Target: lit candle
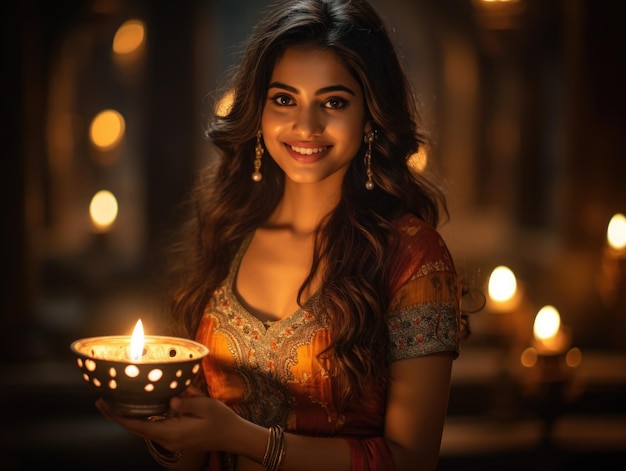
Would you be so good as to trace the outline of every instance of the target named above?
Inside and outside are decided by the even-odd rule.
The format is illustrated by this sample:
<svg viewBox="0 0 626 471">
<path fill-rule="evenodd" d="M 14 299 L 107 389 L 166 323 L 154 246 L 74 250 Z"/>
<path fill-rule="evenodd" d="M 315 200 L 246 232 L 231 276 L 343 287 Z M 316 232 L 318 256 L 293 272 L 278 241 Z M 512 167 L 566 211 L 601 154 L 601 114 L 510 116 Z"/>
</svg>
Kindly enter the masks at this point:
<svg viewBox="0 0 626 471">
<path fill-rule="evenodd" d="M 533 327 L 534 342 L 532 346 L 526 348 L 522 353 L 520 359 L 521 363 L 524 367 L 531 368 L 535 366 L 539 363 L 541 358 L 546 359 L 552 358 L 558 361 L 564 360 L 565 365 L 571 368 L 575 368 L 579 366 L 582 361 L 582 354 L 579 348 L 570 348 L 571 340 L 571 333 L 561 323 L 560 316 L 557 309 L 554 306 L 548 305 L 540 309 L 536 316 Z"/>
<path fill-rule="evenodd" d="M 603 251 L 597 279 L 597 289 L 605 305 L 609 308 L 621 313 L 626 305 L 626 256 L 626 217 L 620 213 L 613 215 L 607 227 L 606 236 L 606 243 Z"/>
<path fill-rule="evenodd" d="M 495 311 L 500 312 L 512 311 L 519 305 L 520 301 L 517 279 L 513 271 L 507 267 L 502 265 L 495 267 L 489 278 L 488 290 L 490 305 Z"/>
<path fill-rule="evenodd" d="M 570 348 L 570 333 L 561 323 L 560 316 L 555 306 L 547 305 L 540 309 L 536 316 L 533 328 L 534 339 L 533 345 L 528 347 L 522 352 L 520 359 L 524 372 L 523 390 L 525 395 L 532 399 L 534 405 L 545 420 L 544 440 L 549 439 L 553 422 L 562 411 L 564 405 L 573 400 L 579 388 L 575 381 L 575 373 L 582 361 L 582 354 L 579 348 Z"/>
<path fill-rule="evenodd" d="M 541 308 L 537 314 L 533 326 L 533 332 L 536 346 L 538 353 L 542 354 L 551 355 L 562 353 L 568 348 L 570 340 L 568 335 L 562 327 L 559 313 L 554 306 L 548 305 Z"/>
</svg>

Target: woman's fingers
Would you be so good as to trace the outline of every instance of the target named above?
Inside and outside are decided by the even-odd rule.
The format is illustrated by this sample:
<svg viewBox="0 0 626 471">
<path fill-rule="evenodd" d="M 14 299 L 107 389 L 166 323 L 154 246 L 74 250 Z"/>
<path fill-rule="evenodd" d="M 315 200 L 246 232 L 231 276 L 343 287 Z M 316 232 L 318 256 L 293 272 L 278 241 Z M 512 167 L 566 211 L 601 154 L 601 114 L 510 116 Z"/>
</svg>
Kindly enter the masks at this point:
<svg viewBox="0 0 626 471">
<path fill-rule="evenodd" d="M 213 401 L 207 400 L 206 396 L 191 396 L 187 397 L 177 396 L 170 400 L 170 408 L 181 416 L 203 417 L 207 418 L 211 416 L 210 411 Z"/>
</svg>

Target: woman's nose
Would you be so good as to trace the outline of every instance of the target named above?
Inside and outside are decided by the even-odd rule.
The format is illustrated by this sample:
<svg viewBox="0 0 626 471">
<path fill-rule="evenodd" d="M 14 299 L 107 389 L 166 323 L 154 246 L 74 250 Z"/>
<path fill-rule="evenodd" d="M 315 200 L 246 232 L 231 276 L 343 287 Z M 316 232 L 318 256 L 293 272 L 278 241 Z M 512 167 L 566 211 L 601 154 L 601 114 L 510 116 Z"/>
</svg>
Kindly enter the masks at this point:
<svg viewBox="0 0 626 471">
<path fill-rule="evenodd" d="M 299 108 L 294 121 L 294 129 L 303 137 L 315 136 L 321 134 L 323 131 L 323 119 L 320 115 L 319 110 L 312 106 L 310 107 L 303 107 Z"/>
</svg>

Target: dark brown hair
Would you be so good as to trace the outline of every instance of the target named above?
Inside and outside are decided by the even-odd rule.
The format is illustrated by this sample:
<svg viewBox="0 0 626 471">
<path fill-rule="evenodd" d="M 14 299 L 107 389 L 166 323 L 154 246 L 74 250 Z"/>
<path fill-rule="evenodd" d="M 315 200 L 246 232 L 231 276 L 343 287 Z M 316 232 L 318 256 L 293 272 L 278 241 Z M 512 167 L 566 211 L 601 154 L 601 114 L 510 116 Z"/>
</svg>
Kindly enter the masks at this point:
<svg viewBox="0 0 626 471">
<path fill-rule="evenodd" d="M 269 14 L 256 26 L 248 40 L 230 86 L 235 98 L 228 112 L 211 120 L 206 134 L 220 151 L 220 161 L 202 174 L 193 197 L 193 216 L 177 257 L 184 271 L 176 277 L 170 305 L 171 314 L 185 335 L 193 337 L 203 311 L 213 291 L 226 276 L 234 255 L 245 237 L 268 218 L 282 195 L 284 182 L 283 172 L 269 157 L 263 160 L 263 180 L 256 184 L 252 179 L 255 140 L 273 68 L 286 49 L 292 47 L 324 48 L 332 50 L 362 86 L 369 120 L 379 135 L 374 143 L 371 163 L 375 190 L 365 190 L 366 176 L 362 157 L 354 158 L 343 182 L 341 200 L 319 229 L 311 273 L 301 290 L 308 284 L 323 259 L 325 267 L 320 288 L 322 312 L 332 313 L 327 318 L 332 334 L 332 342 L 322 358 L 342 380 L 341 401 L 348 401 L 373 382 L 383 385 L 387 377 L 387 337 L 386 314 L 389 302 L 389 263 L 394 245 L 391 222 L 402 214 L 413 213 L 431 225 L 438 226 L 441 211 L 446 212 L 445 200 L 441 191 L 421 174 L 411 171 L 408 160 L 424 143 L 424 136 L 420 133 L 414 97 L 384 24 L 370 4 L 363 0 L 291 0 L 277 3 L 269 8 Z"/>
</svg>

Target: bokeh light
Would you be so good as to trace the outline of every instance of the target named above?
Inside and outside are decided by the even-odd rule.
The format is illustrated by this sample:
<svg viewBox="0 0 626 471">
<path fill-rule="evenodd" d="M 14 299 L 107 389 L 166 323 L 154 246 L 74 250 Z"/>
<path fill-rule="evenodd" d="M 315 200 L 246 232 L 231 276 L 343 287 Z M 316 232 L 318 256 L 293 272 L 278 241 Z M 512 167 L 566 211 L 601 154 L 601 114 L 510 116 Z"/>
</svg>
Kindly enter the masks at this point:
<svg viewBox="0 0 626 471">
<path fill-rule="evenodd" d="M 91 219 L 94 226 L 99 232 L 106 232 L 116 220 L 118 212 L 118 202 L 114 195 L 109 190 L 100 190 L 92 198 L 89 209 Z"/>
<path fill-rule="evenodd" d="M 102 111 L 92 120 L 90 128 L 90 138 L 92 143 L 98 148 L 102 150 L 109 150 L 116 146 L 122 139 L 125 133 L 125 121 L 122 115 L 114 109 L 107 109 Z"/>
<path fill-rule="evenodd" d="M 143 43 L 145 38 L 145 24 L 139 20 L 129 20 L 120 26 L 115 35 L 113 41 L 113 51 L 117 54 L 128 54 L 138 50 Z"/>
</svg>

